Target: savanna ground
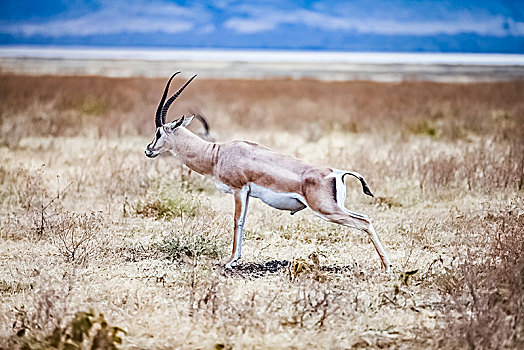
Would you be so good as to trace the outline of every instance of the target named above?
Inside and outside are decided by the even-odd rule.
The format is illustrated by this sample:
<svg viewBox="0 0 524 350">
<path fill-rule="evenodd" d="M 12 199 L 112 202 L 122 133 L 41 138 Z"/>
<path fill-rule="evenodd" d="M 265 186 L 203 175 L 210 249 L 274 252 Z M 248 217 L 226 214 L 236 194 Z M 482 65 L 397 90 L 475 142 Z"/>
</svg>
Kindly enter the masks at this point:
<svg viewBox="0 0 524 350">
<path fill-rule="evenodd" d="M 153 116 L 165 79 L 1 75 L 0 80 L 0 228 L 0 348 L 35 348 L 78 346 L 137 348 L 482 348 L 522 348 L 524 344 L 524 116 L 524 82 L 449 84 L 422 82 L 383 83 L 361 82 L 321 82 L 310 80 L 196 80 L 172 107 L 169 120 L 197 109 L 206 115 L 216 140 L 248 139 L 316 164 L 358 171 L 365 177 L 376 197 L 365 197 L 357 180 L 348 180 L 347 208 L 369 215 L 395 267 L 390 275 L 382 273 L 376 252 L 365 235 L 319 220 L 308 209 L 291 216 L 252 200 L 248 211 L 242 264 L 231 273 L 220 265 L 229 257 L 233 223 L 233 198 L 217 191 L 211 182 L 188 170 L 171 157 L 145 158 L 143 151 L 154 135 Z M 191 127 L 197 133 L 201 127 L 195 122 Z"/>
</svg>

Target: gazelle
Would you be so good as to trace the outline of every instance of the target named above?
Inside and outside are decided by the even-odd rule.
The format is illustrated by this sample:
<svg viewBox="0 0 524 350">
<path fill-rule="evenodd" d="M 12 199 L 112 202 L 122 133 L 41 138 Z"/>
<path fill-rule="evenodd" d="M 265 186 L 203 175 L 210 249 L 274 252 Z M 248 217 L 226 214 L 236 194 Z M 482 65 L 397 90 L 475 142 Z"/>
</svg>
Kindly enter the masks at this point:
<svg viewBox="0 0 524 350">
<path fill-rule="evenodd" d="M 166 123 L 166 117 L 169 107 L 196 76 L 192 77 L 172 96 L 166 101 L 170 84 L 177 71 L 168 81 L 155 116 L 156 131 L 154 140 L 146 147 L 145 153 L 147 157 L 153 158 L 164 152 L 168 152 L 177 157 L 189 168 L 203 175 L 212 177 L 218 188 L 227 193 L 233 194 L 235 203 L 234 226 L 234 234 L 232 254 L 225 267 L 229 268 L 236 266 L 241 256 L 242 239 L 248 204 L 250 197 L 257 198 L 273 208 L 289 211 L 293 214 L 308 207 L 318 216 L 327 221 L 339 224 L 365 232 L 371 240 L 380 258 L 382 267 L 389 273 L 391 267 L 391 263 L 377 236 L 370 220 L 367 216 L 350 211 L 344 207 L 346 192 L 344 180 L 345 175 L 354 176 L 360 181 L 365 194 L 373 196 L 363 177 L 359 173 L 331 168 L 311 166 L 296 158 L 280 154 L 255 143 L 244 141 L 235 141 L 219 143 L 209 142 L 198 137 L 187 129 L 193 118 L 184 116 L 170 123 Z"/>
</svg>

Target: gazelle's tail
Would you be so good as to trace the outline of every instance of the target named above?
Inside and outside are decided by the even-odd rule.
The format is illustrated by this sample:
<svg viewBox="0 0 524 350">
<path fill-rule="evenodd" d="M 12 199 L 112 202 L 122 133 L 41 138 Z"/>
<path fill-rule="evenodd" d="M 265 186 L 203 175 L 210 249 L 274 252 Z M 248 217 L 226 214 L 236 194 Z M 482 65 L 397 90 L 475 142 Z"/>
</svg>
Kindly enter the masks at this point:
<svg viewBox="0 0 524 350">
<path fill-rule="evenodd" d="M 363 188 L 363 192 L 367 195 L 373 197 L 373 195 L 366 182 L 364 178 L 359 173 L 347 171 L 342 175 L 342 182 L 343 180 L 345 175 L 350 175 L 356 177 L 361 183 Z"/>
<path fill-rule="evenodd" d="M 344 176 L 346 175 L 350 175 L 356 177 L 361 183 L 363 188 L 363 192 L 367 195 L 373 197 L 373 195 L 366 182 L 362 175 L 356 172 L 347 171 L 343 170 L 335 169 L 331 169 L 334 171 L 327 177 L 333 177 L 340 178 L 340 179 L 343 185 L 344 183 Z"/>
</svg>

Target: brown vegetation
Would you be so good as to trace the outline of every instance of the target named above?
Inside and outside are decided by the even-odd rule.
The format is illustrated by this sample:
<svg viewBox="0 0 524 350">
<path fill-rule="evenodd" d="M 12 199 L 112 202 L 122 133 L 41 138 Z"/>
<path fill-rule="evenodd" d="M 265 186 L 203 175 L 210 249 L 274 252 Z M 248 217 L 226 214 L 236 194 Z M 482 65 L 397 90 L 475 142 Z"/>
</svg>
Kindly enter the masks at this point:
<svg viewBox="0 0 524 350">
<path fill-rule="evenodd" d="M 422 82 L 383 83 L 298 80 L 251 81 L 196 80 L 171 109 L 171 119 L 196 108 L 208 117 L 212 135 L 219 140 L 246 138 L 317 164 L 358 171 L 365 176 L 376 197 L 363 196 L 358 184 L 348 183 L 348 208 L 371 215 L 378 233 L 394 263 L 394 273 L 384 276 L 370 242 L 359 234 L 321 221 L 305 211 L 291 217 L 252 200 L 246 225 L 244 263 L 231 273 L 219 266 L 230 250 L 233 199 L 216 191 L 212 183 L 187 170 L 172 158 L 146 159 L 142 152 L 154 133 L 153 115 L 165 80 L 140 78 L 116 79 L 97 77 L 39 77 L 2 75 L 0 83 L 0 347 L 43 348 L 54 342 L 66 346 L 80 321 L 88 324 L 80 341 L 85 347 L 99 340 L 117 346 L 123 333 L 114 324 L 124 329 L 123 348 L 204 348 L 260 347 L 264 348 L 311 347 L 321 348 L 398 347 L 518 348 L 524 346 L 524 239 L 524 82 L 449 84 Z"/>
</svg>

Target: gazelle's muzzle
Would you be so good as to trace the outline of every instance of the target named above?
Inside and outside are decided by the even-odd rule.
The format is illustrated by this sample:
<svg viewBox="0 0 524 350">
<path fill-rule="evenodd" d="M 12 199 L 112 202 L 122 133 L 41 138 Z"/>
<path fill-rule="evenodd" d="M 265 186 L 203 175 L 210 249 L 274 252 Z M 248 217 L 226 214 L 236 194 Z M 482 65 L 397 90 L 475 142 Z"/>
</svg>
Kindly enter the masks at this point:
<svg viewBox="0 0 524 350">
<path fill-rule="evenodd" d="M 160 153 L 157 153 L 149 149 L 149 147 L 147 147 L 145 151 L 145 155 L 149 158 L 155 158 Z"/>
</svg>

